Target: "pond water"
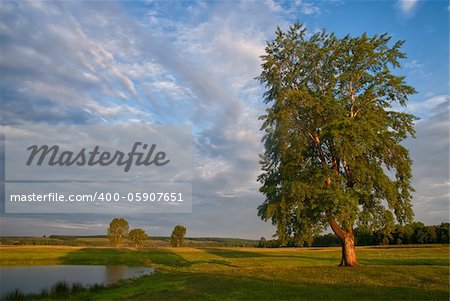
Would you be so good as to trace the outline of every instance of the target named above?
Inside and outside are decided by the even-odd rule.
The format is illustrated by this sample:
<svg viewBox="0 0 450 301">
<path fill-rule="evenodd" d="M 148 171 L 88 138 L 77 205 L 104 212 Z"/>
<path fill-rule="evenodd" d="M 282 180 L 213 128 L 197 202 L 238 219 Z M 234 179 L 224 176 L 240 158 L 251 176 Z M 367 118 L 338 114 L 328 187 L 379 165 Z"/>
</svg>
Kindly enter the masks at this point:
<svg viewBox="0 0 450 301">
<path fill-rule="evenodd" d="M 110 285 L 122 279 L 127 279 L 141 276 L 151 274 L 156 270 L 151 267 L 108 266 L 102 265 L 47 265 L 45 266 L 26 266 L 0 267 L 0 298 L 4 297 L 17 289 L 24 293 L 39 293 L 44 289 L 48 290 L 57 283 L 63 281 L 71 285 L 75 283 L 81 284 L 85 287 L 97 284 Z"/>
</svg>

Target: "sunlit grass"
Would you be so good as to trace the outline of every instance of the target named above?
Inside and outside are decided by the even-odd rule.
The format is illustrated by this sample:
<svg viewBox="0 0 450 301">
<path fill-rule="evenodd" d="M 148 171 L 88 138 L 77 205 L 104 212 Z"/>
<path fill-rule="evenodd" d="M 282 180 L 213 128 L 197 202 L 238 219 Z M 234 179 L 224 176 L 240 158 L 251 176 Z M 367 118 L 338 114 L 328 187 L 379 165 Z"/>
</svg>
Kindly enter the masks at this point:
<svg viewBox="0 0 450 301">
<path fill-rule="evenodd" d="M 82 291 L 70 294 L 73 300 L 146 300 L 150 299 L 161 300 L 448 300 L 449 258 L 448 246 L 433 246 L 429 245 L 404 248 L 358 247 L 358 255 L 362 266 L 355 268 L 339 268 L 340 248 L 299 248 L 277 249 L 241 248 L 156 248 L 139 250 L 129 249 L 53 247 L 0 247 L 1 265 L 47 264 L 116 264 L 150 266 L 157 267 L 157 273 L 111 287 L 92 291 Z M 42 296 L 41 299 L 59 298 L 55 296 Z"/>
</svg>

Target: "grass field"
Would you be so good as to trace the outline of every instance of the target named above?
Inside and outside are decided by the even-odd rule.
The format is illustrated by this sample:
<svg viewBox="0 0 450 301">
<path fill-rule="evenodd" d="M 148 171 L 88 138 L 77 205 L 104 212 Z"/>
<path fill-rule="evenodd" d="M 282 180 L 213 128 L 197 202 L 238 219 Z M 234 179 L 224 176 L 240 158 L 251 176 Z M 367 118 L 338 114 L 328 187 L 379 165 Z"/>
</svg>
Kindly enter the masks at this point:
<svg viewBox="0 0 450 301">
<path fill-rule="evenodd" d="M 449 300 L 449 247 L 440 245 L 423 245 L 404 247 L 358 247 L 358 255 L 362 266 L 355 268 L 339 268 L 340 248 L 299 248 L 277 249 L 241 248 L 152 248 L 140 250 L 125 249 L 40 246 L 0 246 L 0 261 L 2 266 L 21 265 L 64 264 L 117 264 L 147 266 L 152 266 L 158 268 L 155 274 L 137 279 L 124 281 L 118 285 L 93 291 L 82 291 L 65 296 L 54 296 L 54 299 L 93 300 Z"/>
</svg>

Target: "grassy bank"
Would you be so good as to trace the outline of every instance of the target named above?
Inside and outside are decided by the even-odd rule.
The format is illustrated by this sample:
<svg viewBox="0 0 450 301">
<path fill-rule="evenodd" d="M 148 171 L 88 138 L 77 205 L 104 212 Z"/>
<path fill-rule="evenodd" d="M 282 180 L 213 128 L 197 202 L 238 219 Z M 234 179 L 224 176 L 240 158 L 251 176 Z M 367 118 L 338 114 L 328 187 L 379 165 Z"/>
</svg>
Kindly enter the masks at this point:
<svg viewBox="0 0 450 301">
<path fill-rule="evenodd" d="M 81 291 L 70 294 L 72 300 L 262 300 L 448 300 L 449 259 L 448 246 L 424 245 L 408 247 L 358 247 L 358 253 L 362 266 L 357 268 L 336 268 L 340 255 L 339 248 L 266 249 L 248 248 L 155 248 L 140 250 L 107 248 L 8 246 L 0 247 L 1 264 L 5 266 L 43 264 L 115 264 L 152 266 L 157 268 L 156 274 L 125 282 L 110 288 L 100 289 L 93 291 Z"/>
</svg>

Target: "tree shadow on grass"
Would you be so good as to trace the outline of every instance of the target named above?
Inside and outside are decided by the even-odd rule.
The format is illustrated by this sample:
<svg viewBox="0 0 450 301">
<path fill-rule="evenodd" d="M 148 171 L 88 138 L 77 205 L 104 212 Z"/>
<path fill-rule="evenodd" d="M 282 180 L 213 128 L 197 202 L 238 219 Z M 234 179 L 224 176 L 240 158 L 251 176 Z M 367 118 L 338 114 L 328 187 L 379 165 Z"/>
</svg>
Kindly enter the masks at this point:
<svg viewBox="0 0 450 301">
<path fill-rule="evenodd" d="M 440 248 L 443 246 L 439 244 L 435 245 L 423 244 L 425 245 L 413 244 L 414 245 L 406 244 L 402 244 L 400 245 L 384 245 L 364 246 L 358 246 L 367 249 L 381 249 L 379 250 L 386 249 L 388 250 L 393 249 L 435 249 Z"/>
<path fill-rule="evenodd" d="M 290 254 L 284 254 L 262 253 L 232 249 L 210 248 L 203 248 L 201 249 L 213 255 L 228 259 L 249 258 L 259 258 L 263 257 L 268 258 L 284 258 L 305 259 L 319 261 L 326 261 L 333 262 L 339 259 L 338 256 L 340 256 L 340 251 L 336 251 L 337 256 L 320 256 L 322 257 L 314 256 L 310 256 L 288 253 Z"/>
<path fill-rule="evenodd" d="M 119 249 L 107 248 L 86 248 L 71 252 L 62 258 L 62 264 L 76 264 L 99 265 L 116 265 L 139 266 L 152 266 L 156 265 L 173 268 L 189 267 L 195 264 L 210 264 L 227 266 L 232 267 L 236 267 L 225 261 L 217 260 L 188 261 L 178 254 L 167 250 L 168 249 L 157 249 L 159 248 L 140 250 Z"/>
<path fill-rule="evenodd" d="M 248 251 L 244 251 L 232 249 L 211 248 L 202 248 L 202 250 L 207 252 L 210 254 L 224 258 L 242 258 L 263 257 L 269 257 L 269 255 L 267 254 L 260 253 Z"/>
<path fill-rule="evenodd" d="M 449 266 L 449 259 L 441 259 L 419 258 L 385 258 L 387 259 L 381 258 L 373 258 L 367 259 L 363 258 L 359 260 L 361 264 L 375 266 L 419 266 L 423 265 L 428 266 Z"/>
<path fill-rule="evenodd" d="M 274 253 L 261 253 L 244 250 L 213 248 L 203 248 L 201 249 L 213 255 L 228 259 L 251 258 L 283 258 L 302 259 L 321 262 L 327 261 L 331 264 L 335 263 L 338 264 L 341 256 L 339 249 L 333 253 L 322 254 L 319 256 L 300 254 L 296 254 L 295 251 L 286 254 Z M 444 258 L 440 259 L 418 258 L 361 258 L 360 256 L 359 260 L 361 264 L 375 266 L 402 266 L 406 265 L 411 266 L 421 265 L 434 266 L 449 266 L 449 259 Z"/>
</svg>

